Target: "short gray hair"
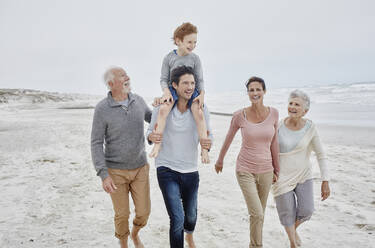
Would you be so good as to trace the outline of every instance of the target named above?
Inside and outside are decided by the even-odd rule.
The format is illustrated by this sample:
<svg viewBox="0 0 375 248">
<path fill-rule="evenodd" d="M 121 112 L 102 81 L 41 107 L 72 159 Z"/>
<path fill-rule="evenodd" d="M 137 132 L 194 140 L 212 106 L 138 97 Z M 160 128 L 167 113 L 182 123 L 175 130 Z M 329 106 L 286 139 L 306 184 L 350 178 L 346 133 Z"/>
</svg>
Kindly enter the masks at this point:
<svg viewBox="0 0 375 248">
<path fill-rule="evenodd" d="M 310 106 L 310 99 L 308 95 L 304 92 L 300 90 L 295 90 L 291 92 L 289 96 L 289 101 L 293 98 L 299 98 L 304 101 L 304 106 L 305 110 L 309 110 Z"/>
<path fill-rule="evenodd" d="M 109 84 L 109 82 L 113 80 L 115 76 L 113 72 L 115 70 L 120 70 L 118 69 L 124 70 L 121 67 L 117 66 L 112 66 L 108 68 L 105 72 L 103 76 L 104 82 L 104 83 L 108 89 L 110 89 Z"/>
</svg>

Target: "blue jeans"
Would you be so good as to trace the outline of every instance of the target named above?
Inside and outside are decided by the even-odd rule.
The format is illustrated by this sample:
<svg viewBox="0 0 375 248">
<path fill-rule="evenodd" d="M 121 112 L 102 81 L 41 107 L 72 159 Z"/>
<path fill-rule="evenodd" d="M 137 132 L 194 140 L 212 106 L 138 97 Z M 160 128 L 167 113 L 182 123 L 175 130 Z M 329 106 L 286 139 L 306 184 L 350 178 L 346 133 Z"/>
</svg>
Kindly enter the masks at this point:
<svg viewBox="0 0 375 248">
<path fill-rule="evenodd" d="M 188 233 L 193 233 L 197 219 L 197 195 L 199 184 L 199 176 L 198 171 L 190 173 L 180 173 L 165 167 L 157 167 L 157 175 L 159 186 L 163 195 L 164 200 L 170 220 L 170 230 L 169 235 L 171 248 L 184 248 L 184 231 Z"/>
</svg>

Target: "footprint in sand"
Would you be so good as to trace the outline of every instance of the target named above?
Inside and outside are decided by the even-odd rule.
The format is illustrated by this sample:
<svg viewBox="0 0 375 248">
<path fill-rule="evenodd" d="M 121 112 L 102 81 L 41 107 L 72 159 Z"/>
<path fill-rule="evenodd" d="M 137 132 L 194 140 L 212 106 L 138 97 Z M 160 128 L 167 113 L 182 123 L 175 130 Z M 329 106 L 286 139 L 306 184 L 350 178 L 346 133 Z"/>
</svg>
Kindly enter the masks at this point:
<svg viewBox="0 0 375 248">
<path fill-rule="evenodd" d="M 375 225 L 367 224 L 355 224 L 355 226 L 359 229 L 367 231 L 375 231 Z"/>
</svg>

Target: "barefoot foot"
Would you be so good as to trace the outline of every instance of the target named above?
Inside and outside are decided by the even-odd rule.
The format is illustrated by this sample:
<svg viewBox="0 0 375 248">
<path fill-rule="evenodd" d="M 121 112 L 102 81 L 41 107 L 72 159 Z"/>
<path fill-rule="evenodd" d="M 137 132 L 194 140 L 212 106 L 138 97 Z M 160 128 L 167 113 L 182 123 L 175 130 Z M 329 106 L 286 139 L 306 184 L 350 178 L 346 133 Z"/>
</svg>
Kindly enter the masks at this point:
<svg viewBox="0 0 375 248">
<path fill-rule="evenodd" d="M 301 242 L 302 243 L 300 238 L 298 234 L 297 235 L 297 231 L 296 230 L 295 235 L 296 245 L 299 246 L 301 246 Z"/>
<path fill-rule="evenodd" d="M 119 240 L 120 247 L 123 248 L 128 248 L 128 238 L 123 239 Z"/>
<path fill-rule="evenodd" d="M 144 248 L 144 246 L 140 239 L 138 234 L 140 230 L 140 228 L 134 227 L 133 228 L 131 234 L 131 238 L 133 242 L 135 248 Z"/>
<path fill-rule="evenodd" d="M 208 154 L 208 150 L 204 149 L 202 149 L 201 156 L 201 162 L 205 164 L 211 163 L 210 162 L 209 156 Z"/>
<path fill-rule="evenodd" d="M 196 248 L 193 238 L 193 234 L 189 234 L 187 233 L 185 237 L 185 239 L 187 243 L 189 248 Z"/>
</svg>

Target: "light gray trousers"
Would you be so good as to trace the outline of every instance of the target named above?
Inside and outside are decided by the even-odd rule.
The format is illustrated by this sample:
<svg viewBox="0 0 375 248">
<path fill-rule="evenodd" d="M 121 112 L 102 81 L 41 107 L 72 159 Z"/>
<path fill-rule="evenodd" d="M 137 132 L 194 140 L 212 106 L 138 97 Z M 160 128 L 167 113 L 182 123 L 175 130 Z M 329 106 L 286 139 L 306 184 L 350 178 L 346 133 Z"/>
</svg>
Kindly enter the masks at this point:
<svg viewBox="0 0 375 248">
<path fill-rule="evenodd" d="M 281 195 L 275 197 L 276 206 L 281 224 L 285 226 L 292 226 L 297 220 L 303 222 L 309 219 L 312 215 L 314 210 L 313 191 L 313 179 L 309 179 L 303 183 L 297 185 L 295 189 Z"/>
</svg>

